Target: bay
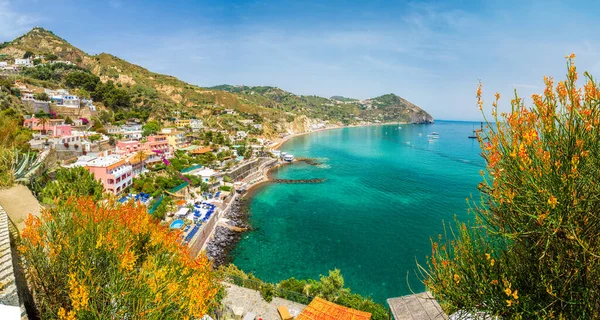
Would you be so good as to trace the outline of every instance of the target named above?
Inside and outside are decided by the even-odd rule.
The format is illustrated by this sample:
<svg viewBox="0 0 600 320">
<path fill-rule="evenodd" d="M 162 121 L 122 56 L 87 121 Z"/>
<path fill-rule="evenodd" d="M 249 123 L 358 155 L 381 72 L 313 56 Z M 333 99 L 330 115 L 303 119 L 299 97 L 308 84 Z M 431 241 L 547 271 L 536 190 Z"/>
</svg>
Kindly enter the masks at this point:
<svg viewBox="0 0 600 320">
<path fill-rule="evenodd" d="M 423 263 L 431 251 L 430 239 L 443 232 L 443 221 L 452 223 L 454 215 L 463 220 L 467 219 L 467 206 L 465 198 L 478 193 L 476 186 L 481 180 L 479 173 L 485 166 L 477 140 L 467 138 L 480 123 L 438 121 L 430 125 L 391 125 L 343 128 L 314 133 L 292 138 L 281 149 L 300 157 L 316 158 L 320 164 L 316 166 L 300 163 L 284 166 L 275 172 L 275 177 L 285 179 L 301 179 L 326 178 L 325 182 L 317 184 L 267 184 L 255 193 L 250 206 L 250 222 L 254 230 L 245 234 L 231 254 L 234 264 L 268 282 L 275 282 L 292 277 L 299 279 L 317 278 L 335 268 L 340 269 L 347 285 L 356 292 L 382 302 L 387 298 L 424 291 L 417 273 L 417 261 Z M 440 134 L 438 139 L 427 138 L 432 131 Z"/>
</svg>

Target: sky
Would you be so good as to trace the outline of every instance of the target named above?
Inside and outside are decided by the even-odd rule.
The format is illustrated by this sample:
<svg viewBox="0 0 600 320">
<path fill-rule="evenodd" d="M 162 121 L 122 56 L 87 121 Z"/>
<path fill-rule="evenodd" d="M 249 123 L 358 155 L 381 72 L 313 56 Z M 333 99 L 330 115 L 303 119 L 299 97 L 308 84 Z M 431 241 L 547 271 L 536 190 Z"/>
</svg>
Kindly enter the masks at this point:
<svg viewBox="0 0 600 320">
<path fill-rule="evenodd" d="M 206 87 L 220 84 L 276 86 L 297 94 L 326 96 L 339 95 L 362 99 L 394 93 L 422 107 L 437 119 L 458 120 L 480 120 L 482 116 L 476 105 L 475 94 L 478 81 L 483 81 L 485 102 L 489 109 L 494 92 L 502 95 L 500 110 L 508 110 L 515 88 L 523 98 L 542 91 L 544 74 L 562 80 L 566 72 L 565 54 L 576 53 L 578 70 L 600 75 L 600 38 L 596 13 L 600 11 L 600 1 L 376 1 L 328 1 L 322 0 L 280 1 L 80 1 L 0 0 L 0 41 L 9 41 L 36 26 L 47 28 L 89 54 L 107 52 L 156 72 L 172 75 L 190 83 Z"/>
</svg>

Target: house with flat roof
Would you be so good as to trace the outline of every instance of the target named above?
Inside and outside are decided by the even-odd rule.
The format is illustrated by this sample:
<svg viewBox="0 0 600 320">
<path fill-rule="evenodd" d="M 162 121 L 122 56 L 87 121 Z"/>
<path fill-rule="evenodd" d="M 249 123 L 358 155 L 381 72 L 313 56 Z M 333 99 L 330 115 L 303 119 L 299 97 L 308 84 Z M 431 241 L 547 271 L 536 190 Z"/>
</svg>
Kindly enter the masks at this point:
<svg viewBox="0 0 600 320">
<path fill-rule="evenodd" d="M 158 153 L 163 153 L 166 157 L 170 157 L 170 148 L 167 139 L 164 135 L 155 135 L 146 137 L 147 141 L 142 144 L 142 149 L 153 152 L 158 150 Z M 147 162 L 152 162 L 159 161 L 161 157 L 152 157 L 147 160 Z"/>
<path fill-rule="evenodd" d="M 132 185 L 133 174 L 133 170 L 131 165 L 118 155 L 107 155 L 109 156 L 100 157 L 90 160 L 85 164 L 85 168 L 93 174 L 103 185 L 105 190 L 114 194 L 118 194 L 125 190 L 128 187 Z"/>
<path fill-rule="evenodd" d="M 32 130 L 32 131 L 36 131 L 43 135 L 55 137 L 67 136 L 72 134 L 72 129 L 71 125 L 66 125 L 63 119 L 48 119 L 44 121 L 40 118 L 31 117 L 24 120 L 23 126 Z"/>
<path fill-rule="evenodd" d="M 170 146 L 174 149 L 176 149 L 182 147 L 186 144 L 185 132 L 176 130 L 177 129 L 171 128 L 164 128 L 161 132 L 166 138 Z"/>
<path fill-rule="evenodd" d="M 143 149 L 140 142 L 135 140 L 130 140 L 128 141 L 118 141 L 115 150 L 116 148 L 116 153 L 121 154 L 128 154 L 135 153 Z"/>
</svg>

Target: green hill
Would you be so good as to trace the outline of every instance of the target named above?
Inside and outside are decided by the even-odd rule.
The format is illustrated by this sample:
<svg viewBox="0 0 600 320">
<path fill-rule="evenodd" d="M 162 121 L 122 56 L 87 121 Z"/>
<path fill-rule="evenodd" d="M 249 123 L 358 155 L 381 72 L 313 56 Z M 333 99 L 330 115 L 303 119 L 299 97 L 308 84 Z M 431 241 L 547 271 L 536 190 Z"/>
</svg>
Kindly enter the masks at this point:
<svg viewBox="0 0 600 320">
<path fill-rule="evenodd" d="M 28 51 L 37 56 L 54 54 L 60 60 L 71 62 L 95 75 L 103 84 L 112 83 L 118 90 L 124 90 L 129 96 L 131 103 L 111 104 L 107 109 L 119 118 L 127 117 L 132 111 L 157 119 L 166 119 L 174 116 L 195 117 L 205 119 L 210 126 L 226 127 L 243 119 L 250 119 L 263 124 L 264 134 L 268 135 L 288 130 L 292 127 L 298 131 L 297 124 L 320 121 L 349 124 L 364 121 L 388 121 L 429 122 L 433 120 L 425 111 L 401 98 L 382 98 L 390 95 L 367 100 L 377 102 L 370 105 L 361 104 L 358 100 L 340 97 L 333 99 L 316 96 L 306 96 L 296 95 L 276 87 L 262 86 L 255 87 L 223 85 L 208 88 L 204 88 L 184 82 L 174 77 L 153 72 L 107 53 L 90 55 L 75 47 L 50 31 L 37 27 L 28 33 L 2 45 L 0 49 L 0 53 L 13 58 L 22 58 Z M 70 69 L 40 84 L 50 86 L 64 86 L 64 75 L 74 71 Z M 234 109 L 237 113 L 227 119 L 221 115 L 225 109 Z M 27 72 L 30 76 L 36 72 Z"/>
</svg>

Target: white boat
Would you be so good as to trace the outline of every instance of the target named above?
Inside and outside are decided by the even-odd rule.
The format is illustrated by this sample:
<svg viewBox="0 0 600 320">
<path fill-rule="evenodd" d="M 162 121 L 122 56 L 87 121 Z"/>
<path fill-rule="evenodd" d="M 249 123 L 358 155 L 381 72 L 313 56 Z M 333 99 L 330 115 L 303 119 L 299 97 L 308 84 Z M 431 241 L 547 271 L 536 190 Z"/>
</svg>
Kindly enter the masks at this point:
<svg viewBox="0 0 600 320">
<path fill-rule="evenodd" d="M 431 132 L 430 134 L 435 136 L 438 135 L 439 137 L 439 133 L 437 132 Z"/>
<path fill-rule="evenodd" d="M 409 141 L 407 141 L 406 144 L 409 145 L 412 143 Z"/>
<path fill-rule="evenodd" d="M 283 158 L 284 161 L 290 162 L 294 161 L 294 155 L 290 154 L 286 154 Z"/>
</svg>

